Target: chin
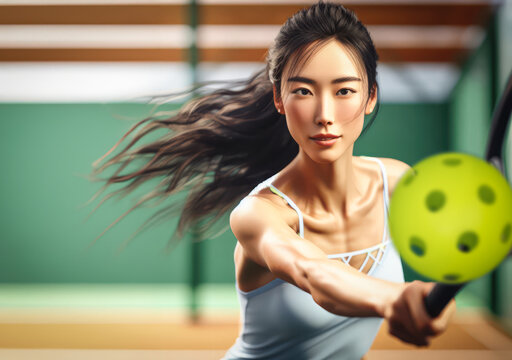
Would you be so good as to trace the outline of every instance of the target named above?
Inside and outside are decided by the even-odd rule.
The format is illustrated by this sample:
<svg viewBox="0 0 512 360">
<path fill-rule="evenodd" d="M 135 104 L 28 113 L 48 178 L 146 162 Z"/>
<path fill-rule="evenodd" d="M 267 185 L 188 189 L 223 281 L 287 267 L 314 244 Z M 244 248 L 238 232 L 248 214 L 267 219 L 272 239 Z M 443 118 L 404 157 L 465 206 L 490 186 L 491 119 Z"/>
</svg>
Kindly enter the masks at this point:
<svg viewBox="0 0 512 360">
<path fill-rule="evenodd" d="M 328 153 L 322 154 L 318 154 L 318 153 L 311 156 L 310 157 L 311 159 L 317 163 L 322 164 L 330 164 L 336 162 L 340 157 L 341 159 L 342 154 L 338 153 L 334 154 L 335 153 L 327 154 Z"/>
</svg>

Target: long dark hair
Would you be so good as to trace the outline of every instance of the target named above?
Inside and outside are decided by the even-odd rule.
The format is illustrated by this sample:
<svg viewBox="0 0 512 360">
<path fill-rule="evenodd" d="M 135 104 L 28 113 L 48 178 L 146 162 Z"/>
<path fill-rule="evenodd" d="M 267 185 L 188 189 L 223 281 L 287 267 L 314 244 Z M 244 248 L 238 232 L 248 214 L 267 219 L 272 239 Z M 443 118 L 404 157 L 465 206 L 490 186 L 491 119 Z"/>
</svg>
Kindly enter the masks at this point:
<svg viewBox="0 0 512 360">
<path fill-rule="evenodd" d="M 285 22 L 266 56 L 266 66 L 247 80 L 233 82 L 228 86 L 202 95 L 188 102 L 173 116 L 163 119 L 151 116 L 135 124 L 112 149 L 94 164 L 93 178 L 106 182 L 95 197 L 113 184 L 124 183 L 124 187 L 105 196 L 97 207 L 112 196 L 125 195 L 149 180 L 162 179 L 159 183 L 135 205 L 108 227 L 105 231 L 137 207 L 155 200 L 161 202 L 183 191 L 187 194 L 183 201 L 171 201 L 143 224 L 137 233 L 155 223 L 168 220 L 174 216 L 180 216 L 173 238 L 181 238 L 187 229 L 192 227 L 204 237 L 212 235 L 207 230 L 255 187 L 259 183 L 278 172 L 291 162 L 298 152 L 298 146 L 288 132 L 284 115 L 278 114 L 273 101 L 273 83 L 280 96 L 282 72 L 289 59 L 295 59 L 289 64 L 291 73 L 302 66 L 310 55 L 325 42 L 334 39 L 345 45 L 360 67 L 368 89 L 368 98 L 378 89 L 376 78 L 376 68 L 378 56 L 368 31 L 351 11 L 338 4 L 321 1 L 296 13 Z M 134 148 L 137 142 L 156 130 L 167 130 L 166 134 L 157 140 Z M 136 135 L 120 152 L 100 165 L 102 161 L 116 149 L 126 137 L 138 129 Z M 142 159 L 145 163 L 136 170 L 123 172 L 133 161 Z M 112 166 L 117 166 L 116 171 L 105 179 L 99 179 L 99 175 Z M 378 106 L 362 133 L 374 122 Z M 208 85 L 204 83 L 189 91 L 199 91 Z"/>
</svg>

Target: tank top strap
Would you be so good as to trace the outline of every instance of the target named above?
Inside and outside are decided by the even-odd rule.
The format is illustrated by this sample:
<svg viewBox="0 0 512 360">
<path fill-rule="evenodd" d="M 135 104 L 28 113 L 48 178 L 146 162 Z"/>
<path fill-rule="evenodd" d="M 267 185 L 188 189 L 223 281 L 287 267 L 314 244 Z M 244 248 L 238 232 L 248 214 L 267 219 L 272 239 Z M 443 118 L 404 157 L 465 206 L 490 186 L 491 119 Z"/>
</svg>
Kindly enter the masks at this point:
<svg viewBox="0 0 512 360">
<path fill-rule="evenodd" d="M 387 216 L 387 214 L 389 206 L 389 197 L 388 184 L 387 173 L 384 165 L 380 159 L 374 157 L 362 156 L 361 157 L 377 162 L 381 170 L 382 177 L 383 179 L 383 195 L 385 212 Z"/>
<path fill-rule="evenodd" d="M 299 220 L 299 236 L 304 239 L 304 225 L 303 216 L 300 210 L 296 204 L 286 195 L 279 190 L 273 185 L 269 183 L 269 189 L 274 193 L 282 198 L 287 202 L 289 206 L 297 212 Z"/>
</svg>

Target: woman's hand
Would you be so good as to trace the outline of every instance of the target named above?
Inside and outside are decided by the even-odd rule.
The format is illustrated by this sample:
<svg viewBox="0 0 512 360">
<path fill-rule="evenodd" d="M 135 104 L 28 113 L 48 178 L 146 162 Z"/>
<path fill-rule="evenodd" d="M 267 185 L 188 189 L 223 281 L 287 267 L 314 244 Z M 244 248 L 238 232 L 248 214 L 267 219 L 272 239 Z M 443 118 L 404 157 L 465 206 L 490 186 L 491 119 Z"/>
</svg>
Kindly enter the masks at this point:
<svg viewBox="0 0 512 360">
<path fill-rule="evenodd" d="M 424 299 L 429 293 L 435 284 L 432 282 L 423 282 L 417 280 L 409 283 L 402 284 L 401 290 L 396 298 L 389 303 L 384 312 L 384 318 L 388 321 L 389 329 L 389 333 L 405 342 L 420 346 L 428 346 L 432 337 L 437 336 L 445 331 L 451 318 L 455 312 L 455 299 L 450 302 L 437 318 L 431 318 L 426 311 L 424 303 Z"/>
</svg>

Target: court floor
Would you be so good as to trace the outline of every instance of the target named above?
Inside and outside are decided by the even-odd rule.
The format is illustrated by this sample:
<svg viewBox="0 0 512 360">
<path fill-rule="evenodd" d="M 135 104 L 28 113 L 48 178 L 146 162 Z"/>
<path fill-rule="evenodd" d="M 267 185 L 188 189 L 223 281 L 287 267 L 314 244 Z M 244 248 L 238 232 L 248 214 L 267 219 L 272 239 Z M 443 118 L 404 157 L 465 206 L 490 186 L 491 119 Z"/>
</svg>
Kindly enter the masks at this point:
<svg viewBox="0 0 512 360">
<path fill-rule="evenodd" d="M 219 359 L 234 340 L 239 330 L 236 315 L 225 314 L 221 317 L 212 316 L 195 324 L 176 318 L 171 322 L 164 321 L 149 323 L 140 322 L 100 323 L 30 323 L 0 323 L 0 359 L 18 360 L 103 359 L 123 360 L 140 359 L 181 359 L 185 360 L 206 359 Z M 463 359 L 492 359 L 508 360 L 512 359 L 512 339 L 499 328 L 486 315 L 475 313 L 458 314 L 444 335 L 432 341 L 428 349 L 420 349 L 407 345 L 388 335 L 386 323 L 382 327 L 372 347 L 365 360 L 402 358 L 420 360 L 425 359 L 448 360 Z M 105 313 L 105 321 L 110 317 Z"/>
<path fill-rule="evenodd" d="M 139 289 L 131 293 L 119 288 L 113 290 L 110 285 L 111 297 L 92 289 L 74 288 L 73 293 L 66 292 L 64 287 L 36 291 L 32 288 L 0 288 L 0 359 L 16 360 L 109 359 L 116 360 L 149 359 L 153 360 L 168 359 L 188 360 L 203 359 L 219 359 L 232 344 L 238 333 L 238 309 L 233 306 L 229 291 L 223 295 L 217 291 L 217 298 L 210 293 L 208 306 L 202 301 L 202 313 L 197 322 L 191 322 L 187 312 L 181 307 L 183 299 L 178 299 L 176 289 L 171 294 L 164 289 L 148 291 Z M 444 360 L 471 359 L 512 360 L 512 339 L 491 315 L 476 307 L 460 306 L 455 317 L 445 333 L 432 341 L 429 347 L 420 349 L 403 343 L 388 334 L 385 321 L 370 351 L 364 360 L 410 359 L 419 360 L 427 359 Z M 174 295 L 174 304 L 169 302 Z"/>
</svg>

